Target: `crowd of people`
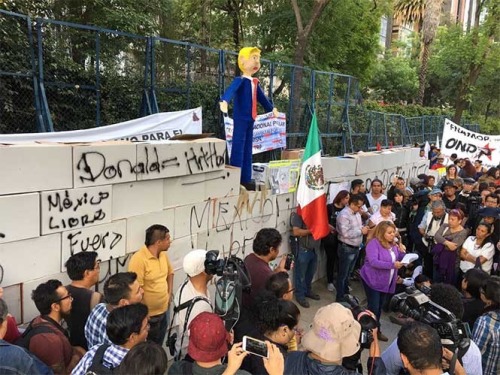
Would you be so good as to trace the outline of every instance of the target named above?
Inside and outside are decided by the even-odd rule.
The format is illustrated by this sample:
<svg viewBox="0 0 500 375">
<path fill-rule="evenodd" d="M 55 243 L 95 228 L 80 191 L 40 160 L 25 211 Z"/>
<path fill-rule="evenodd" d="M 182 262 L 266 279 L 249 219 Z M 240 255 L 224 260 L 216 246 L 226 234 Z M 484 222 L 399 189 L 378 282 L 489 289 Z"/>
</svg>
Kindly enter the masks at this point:
<svg viewBox="0 0 500 375">
<path fill-rule="evenodd" d="M 21 333 L 0 292 L 0 372 L 8 374 L 216 374 L 353 374 L 360 372 L 361 351 L 366 348 L 370 353 L 366 365 L 370 374 L 398 374 L 404 367 L 410 374 L 441 373 L 451 365 L 456 374 L 500 374 L 500 280 L 498 267 L 500 246 L 500 169 L 483 170 L 480 163 L 451 157 L 448 161 L 433 148 L 429 156 L 432 169 L 445 169 L 441 178 L 423 174 L 407 179 L 396 175 L 387 186 L 375 177 L 368 188 L 360 178 L 350 182 L 350 190 L 340 190 L 327 206 L 330 234 L 318 241 L 296 211 L 290 216 L 290 257 L 282 253 L 283 238 L 275 228 L 263 228 L 255 234 L 251 251 L 237 268 L 251 283 L 251 287 L 238 289 L 238 283 L 220 283 L 224 263 L 214 251 L 190 250 L 183 259 L 183 269 L 187 277 L 174 292 L 174 271 L 168 256 L 171 240 L 168 228 L 158 223 L 146 229 L 144 246 L 130 258 L 127 272 L 119 272 L 106 279 L 102 294 L 97 292 L 100 264 L 97 253 L 89 251 L 73 254 L 65 264 L 71 283 L 65 286 L 58 280 L 49 280 L 37 286 L 31 296 L 39 313 Z M 379 341 L 389 341 L 381 330 L 380 322 L 383 311 L 388 311 L 389 299 L 409 287 L 420 289 L 436 304 L 470 327 L 471 335 L 463 352 L 442 345 L 440 336 L 434 328 L 402 313 L 391 314 L 391 320 L 402 327 L 396 340 L 381 354 Z M 312 286 L 320 250 L 326 253 L 326 282 L 333 301 L 316 311 L 311 328 L 299 327 L 301 308 L 310 308 L 309 300 L 321 299 Z M 354 313 L 351 294 L 352 282 L 361 282 L 368 307 L 362 314 Z M 255 352 L 249 343 L 253 339 L 262 345 L 265 355 Z M 174 360 L 167 370 L 166 345 Z M 215 296 L 210 294 L 209 285 L 216 280 Z M 228 319 L 229 315 L 236 312 L 238 319 Z M 366 318 L 375 323 L 367 329 Z"/>
</svg>

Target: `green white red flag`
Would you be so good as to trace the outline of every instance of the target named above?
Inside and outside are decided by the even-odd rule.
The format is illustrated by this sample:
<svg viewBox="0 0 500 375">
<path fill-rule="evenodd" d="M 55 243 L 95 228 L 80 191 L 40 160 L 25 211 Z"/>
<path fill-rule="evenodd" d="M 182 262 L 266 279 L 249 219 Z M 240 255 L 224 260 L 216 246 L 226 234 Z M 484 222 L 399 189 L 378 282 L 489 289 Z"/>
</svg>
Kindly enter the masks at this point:
<svg viewBox="0 0 500 375">
<path fill-rule="evenodd" d="M 307 227 L 312 233 L 313 238 L 317 240 L 326 236 L 330 231 L 328 220 L 326 204 L 326 196 L 324 188 L 324 181 L 323 170 L 321 162 L 321 149 L 316 114 L 313 113 L 305 150 L 302 162 L 299 184 L 297 191 L 297 199 L 298 205 L 297 212 L 301 217 Z"/>
</svg>

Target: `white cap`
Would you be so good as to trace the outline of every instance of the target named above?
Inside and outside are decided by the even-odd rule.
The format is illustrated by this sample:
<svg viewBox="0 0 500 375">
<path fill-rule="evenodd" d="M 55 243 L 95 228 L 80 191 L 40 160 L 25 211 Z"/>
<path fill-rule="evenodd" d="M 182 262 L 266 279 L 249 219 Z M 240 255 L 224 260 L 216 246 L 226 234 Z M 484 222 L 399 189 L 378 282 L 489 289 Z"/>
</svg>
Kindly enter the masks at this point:
<svg viewBox="0 0 500 375">
<path fill-rule="evenodd" d="M 207 250 L 197 249 L 199 250 L 192 250 L 184 257 L 183 262 L 183 270 L 189 277 L 193 277 L 198 275 L 203 272 L 204 272 L 205 268 L 204 264 L 206 256 Z"/>
</svg>

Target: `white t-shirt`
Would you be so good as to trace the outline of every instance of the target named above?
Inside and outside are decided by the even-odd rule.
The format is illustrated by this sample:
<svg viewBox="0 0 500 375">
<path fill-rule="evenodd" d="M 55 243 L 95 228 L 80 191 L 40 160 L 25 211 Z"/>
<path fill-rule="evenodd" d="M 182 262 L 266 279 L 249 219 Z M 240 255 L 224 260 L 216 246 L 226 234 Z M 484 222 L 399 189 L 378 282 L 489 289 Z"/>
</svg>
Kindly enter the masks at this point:
<svg viewBox="0 0 500 375">
<path fill-rule="evenodd" d="M 482 256 L 488 260 L 480 266 L 485 272 L 490 273 L 493 263 L 493 258 L 495 251 L 493 244 L 491 243 L 484 244 L 482 247 L 478 247 L 476 243 L 476 236 L 469 236 L 465 241 L 462 246 L 468 253 L 475 257 Z M 468 261 L 460 260 L 460 269 L 464 272 L 470 269 L 474 268 L 475 264 Z"/>
<path fill-rule="evenodd" d="M 181 348 L 181 340 L 183 335 L 185 335 L 182 344 L 183 354 L 185 354 L 189 341 L 189 329 L 183 330 L 188 309 L 187 307 L 177 313 L 174 319 L 174 326 L 177 326 L 176 331 L 177 331 L 176 352 L 177 354 Z M 202 294 L 195 289 L 191 281 L 189 280 L 183 289 L 181 284 L 174 297 L 174 304 L 177 306 L 198 296 L 207 298 L 210 302 L 210 294 L 207 289 L 207 295 Z M 186 326 L 187 327 L 196 316 L 203 312 L 213 312 L 212 306 L 206 301 L 202 300 L 198 300 L 193 306 L 189 316 L 188 322 Z M 182 289 L 182 294 L 180 297 L 179 295 Z"/>
<path fill-rule="evenodd" d="M 375 225 L 377 225 L 381 222 L 390 220 L 390 221 L 394 222 L 396 216 L 395 215 L 392 211 L 390 214 L 390 218 L 385 218 L 381 216 L 380 211 L 378 211 L 371 215 L 369 220 Z"/>
<path fill-rule="evenodd" d="M 382 200 L 387 199 L 387 196 L 383 194 L 381 194 L 379 198 L 375 199 L 376 198 L 373 198 L 371 193 L 370 193 L 366 195 L 370 205 L 370 207 L 373 213 L 375 213 L 379 210 Z"/>
</svg>

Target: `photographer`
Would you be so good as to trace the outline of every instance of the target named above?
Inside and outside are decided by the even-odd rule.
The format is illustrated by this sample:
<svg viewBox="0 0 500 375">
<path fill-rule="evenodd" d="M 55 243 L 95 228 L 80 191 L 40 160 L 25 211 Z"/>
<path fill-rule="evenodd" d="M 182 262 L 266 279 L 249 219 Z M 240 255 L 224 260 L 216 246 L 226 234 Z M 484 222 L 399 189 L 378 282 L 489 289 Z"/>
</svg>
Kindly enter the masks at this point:
<svg viewBox="0 0 500 375">
<path fill-rule="evenodd" d="M 442 347 L 439 336 L 436 330 L 429 326 L 422 323 L 414 322 L 403 327 L 398 334 L 398 346 L 404 366 L 408 371 L 410 375 L 434 375 L 444 374 L 442 368 L 442 359 L 443 355 L 448 359 L 450 356 L 450 352 Z M 455 375 L 466 375 L 465 369 L 458 362 L 455 371 Z"/>
<path fill-rule="evenodd" d="M 446 208 L 444 204 L 441 200 L 437 200 L 431 203 L 431 211 L 425 214 L 418 225 L 418 230 L 421 238 L 413 239 L 416 246 L 417 251 L 423 259 L 423 271 L 425 275 L 432 279 L 433 275 L 433 257 L 431 253 L 432 248 L 435 244 L 434 240 L 434 236 L 442 224 L 448 223 L 448 215 L 446 212 Z"/>
<path fill-rule="evenodd" d="M 452 313 L 459 320 L 461 320 L 464 312 L 461 295 L 456 288 L 447 284 L 439 283 L 433 285 L 430 297 L 431 301 Z M 477 345 L 472 340 L 468 340 L 469 345 L 466 349 L 465 353 L 459 352 L 458 360 L 464 368 L 467 374 L 482 374 L 481 354 Z M 398 347 L 398 339 L 395 339 L 390 345 L 382 354 L 382 358 L 387 370 L 387 375 L 398 375 L 404 367 Z M 414 342 L 419 341 L 417 336 L 412 338 Z"/>
<path fill-rule="evenodd" d="M 351 311 L 338 303 L 333 303 L 319 309 L 315 315 L 311 329 L 303 336 L 302 345 L 306 351 L 297 351 L 289 353 L 285 362 L 285 374 L 332 375 L 360 374 L 342 366 L 342 359 L 352 356 L 360 351 L 361 325 L 355 320 Z M 374 339 L 370 346 L 370 352 L 367 365 L 370 375 L 381 375 L 386 373 L 384 364 L 380 358 L 380 351 L 375 328 L 372 334 Z"/>
</svg>

